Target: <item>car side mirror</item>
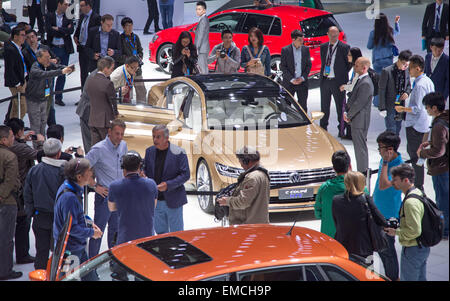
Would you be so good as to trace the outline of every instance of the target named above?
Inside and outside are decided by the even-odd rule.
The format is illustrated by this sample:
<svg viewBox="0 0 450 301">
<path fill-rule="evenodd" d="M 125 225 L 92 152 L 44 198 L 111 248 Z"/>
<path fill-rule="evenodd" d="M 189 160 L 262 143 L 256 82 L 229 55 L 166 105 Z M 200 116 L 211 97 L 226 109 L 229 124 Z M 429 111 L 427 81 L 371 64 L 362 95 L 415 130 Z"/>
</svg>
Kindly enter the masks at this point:
<svg viewBox="0 0 450 301">
<path fill-rule="evenodd" d="M 29 279 L 32 281 L 46 281 L 47 279 L 47 274 L 46 270 L 35 270 L 29 273 Z"/>
<path fill-rule="evenodd" d="M 314 111 L 312 112 L 311 113 L 311 117 L 312 121 L 314 121 L 322 119 L 324 115 L 324 113 L 319 111 Z"/>
<path fill-rule="evenodd" d="M 168 131 L 169 129 L 169 134 L 172 135 L 176 134 L 181 131 L 183 127 L 183 123 L 180 120 L 176 119 L 167 124 Z"/>
</svg>

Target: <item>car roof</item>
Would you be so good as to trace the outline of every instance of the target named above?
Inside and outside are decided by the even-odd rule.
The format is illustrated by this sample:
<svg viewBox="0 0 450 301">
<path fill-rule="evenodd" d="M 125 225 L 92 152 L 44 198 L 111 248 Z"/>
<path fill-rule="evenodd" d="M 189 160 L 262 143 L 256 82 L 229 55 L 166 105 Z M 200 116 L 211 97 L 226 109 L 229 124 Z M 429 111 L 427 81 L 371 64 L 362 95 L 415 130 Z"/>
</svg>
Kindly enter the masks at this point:
<svg viewBox="0 0 450 301">
<path fill-rule="evenodd" d="M 348 253 L 342 245 L 329 236 L 307 228 L 294 227 L 291 235 L 287 235 L 291 227 L 287 226 L 261 225 L 242 225 L 237 226 L 201 229 L 170 233 L 153 237 L 149 237 L 126 243 L 111 249 L 111 253 L 123 264 L 137 273 L 151 280 L 194 280 L 246 269 L 259 268 L 267 266 L 293 264 L 312 262 L 330 262 L 336 257 L 348 259 Z M 207 260 L 181 268 L 172 268 L 142 247 L 146 243 L 160 239 L 166 239 L 170 237 L 175 237 L 186 242 L 211 258 Z"/>
<path fill-rule="evenodd" d="M 315 9 L 307 7 L 296 6 L 292 5 L 284 5 L 276 6 L 276 5 L 269 8 L 261 9 L 257 9 L 253 6 L 245 6 L 237 8 L 228 9 L 217 13 L 218 14 L 227 13 L 236 11 L 261 14 L 273 16 L 284 16 L 288 14 L 294 16 L 298 17 L 299 21 L 324 15 L 328 15 L 332 13 L 323 10 Z"/>
<path fill-rule="evenodd" d="M 260 89 L 271 90 L 275 89 L 279 91 L 280 86 L 274 81 L 264 76 L 254 74 L 242 73 L 227 74 L 215 73 L 211 73 L 213 74 L 189 76 L 189 78 L 196 82 L 205 92 L 218 91 L 226 89 L 243 89 L 241 88 L 250 89 Z"/>
</svg>

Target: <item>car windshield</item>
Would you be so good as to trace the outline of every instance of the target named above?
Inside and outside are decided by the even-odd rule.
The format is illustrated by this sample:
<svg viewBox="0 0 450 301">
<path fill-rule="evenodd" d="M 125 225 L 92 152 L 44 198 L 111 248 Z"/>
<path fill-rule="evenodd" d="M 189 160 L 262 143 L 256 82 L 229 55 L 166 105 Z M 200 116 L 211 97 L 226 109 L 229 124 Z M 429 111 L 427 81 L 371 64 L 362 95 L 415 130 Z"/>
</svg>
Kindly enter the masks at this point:
<svg viewBox="0 0 450 301">
<path fill-rule="evenodd" d="M 132 271 L 116 259 L 112 253 L 108 251 L 83 265 L 78 269 L 67 275 L 61 281 L 144 281 L 148 279 Z"/>
<path fill-rule="evenodd" d="M 206 93 L 206 108 L 208 127 L 210 129 L 218 129 L 227 130 L 281 128 L 296 127 L 310 124 L 310 121 L 288 93 L 276 91 L 269 91 L 261 89 L 253 89 L 245 91 L 237 90 L 230 90 L 219 93 Z"/>
<path fill-rule="evenodd" d="M 328 28 L 332 26 L 338 27 L 339 31 L 342 31 L 338 23 L 332 15 L 326 15 L 312 18 L 299 22 L 305 37 L 308 38 L 319 37 L 326 36 L 328 32 Z"/>
</svg>

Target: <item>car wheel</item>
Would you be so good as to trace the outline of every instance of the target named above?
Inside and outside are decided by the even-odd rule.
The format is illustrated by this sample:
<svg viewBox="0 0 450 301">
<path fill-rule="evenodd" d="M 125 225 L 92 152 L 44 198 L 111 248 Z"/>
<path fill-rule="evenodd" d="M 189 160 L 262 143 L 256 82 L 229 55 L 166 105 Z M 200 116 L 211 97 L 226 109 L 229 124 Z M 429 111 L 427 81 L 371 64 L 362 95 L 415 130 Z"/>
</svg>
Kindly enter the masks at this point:
<svg viewBox="0 0 450 301">
<path fill-rule="evenodd" d="M 271 60 L 271 78 L 278 83 L 281 84 L 283 80 L 282 72 L 280 67 L 281 65 L 281 58 L 279 57 L 273 57 Z"/>
<path fill-rule="evenodd" d="M 167 74 L 171 74 L 173 65 L 172 46 L 172 44 L 165 44 L 158 50 L 157 57 L 157 63 L 162 70 L 164 72 Z"/>
<path fill-rule="evenodd" d="M 211 174 L 208 165 L 206 161 L 202 159 L 199 163 L 197 168 L 196 179 L 196 183 L 197 191 L 212 191 L 213 187 L 212 186 Z M 213 200 L 214 196 L 210 195 L 197 195 L 199 205 L 202 210 L 207 213 L 213 213 L 214 209 L 214 204 Z"/>
</svg>

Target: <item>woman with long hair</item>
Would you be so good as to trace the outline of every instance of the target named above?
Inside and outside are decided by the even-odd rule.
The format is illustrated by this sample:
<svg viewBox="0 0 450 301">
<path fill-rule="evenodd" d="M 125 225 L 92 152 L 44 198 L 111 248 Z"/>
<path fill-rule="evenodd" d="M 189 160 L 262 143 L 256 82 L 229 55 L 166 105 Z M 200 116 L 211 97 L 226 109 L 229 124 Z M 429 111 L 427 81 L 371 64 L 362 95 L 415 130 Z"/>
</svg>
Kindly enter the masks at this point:
<svg viewBox="0 0 450 301">
<path fill-rule="evenodd" d="M 182 76 L 186 76 L 193 75 L 198 73 L 197 64 L 198 56 L 196 48 L 192 40 L 192 37 L 190 33 L 184 30 L 180 35 L 176 43 L 172 48 L 173 64 L 171 78 Z"/>
<path fill-rule="evenodd" d="M 262 31 L 258 28 L 254 27 L 249 30 L 248 36 L 248 40 L 249 44 L 243 47 L 241 54 L 241 67 L 245 69 L 247 73 L 254 73 L 269 76 L 271 75 L 271 58 L 269 49 L 264 43 L 264 39 Z"/>
<path fill-rule="evenodd" d="M 368 212 L 367 208 L 369 207 L 375 223 L 381 227 L 385 227 L 387 224 L 385 219 L 375 205 L 372 198 L 365 192 L 366 178 L 362 173 L 353 171 L 348 171 L 344 178 L 345 191 L 343 195 L 338 195 L 333 198 L 332 209 L 332 214 L 336 229 L 335 239 L 341 243 L 347 250 L 349 254 L 355 254 L 361 257 L 366 258 L 373 255 L 373 248 L 368 225 Z"/>
<path fill-rule="evenodd" d="M 384 13 L 380 13 L 378 17 L 375 20 L 374 26 L 374 30 L 370 32 L 367 47 L 370 50 L 372 50 L 372 62 L 374 70 L 379 74 L 380 74 L 383 68 L 393 64 L 393 59 L 394 55 L 393 48 L 396 47 L 394 37 L 400 33 L 400 28 L 399 24 L 400 16 L 395 16 L 395 24 L 393 29 L 390 25 L 387 17 Z"/>
</svg>

